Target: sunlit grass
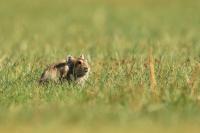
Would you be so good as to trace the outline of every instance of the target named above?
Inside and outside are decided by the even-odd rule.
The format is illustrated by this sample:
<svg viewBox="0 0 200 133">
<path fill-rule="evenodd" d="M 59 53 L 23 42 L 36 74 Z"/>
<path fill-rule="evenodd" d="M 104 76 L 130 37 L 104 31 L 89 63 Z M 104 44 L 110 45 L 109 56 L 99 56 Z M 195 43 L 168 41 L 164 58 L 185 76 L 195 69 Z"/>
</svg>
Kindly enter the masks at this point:
<svg viewBox="0 0 200 133">
<path fill-rule="evenodd" d="M 81 132 L 106 131 L 111 132 L 138 131 L 145 132 L 152 129 L 160 133 L 162 130 L 169 131 L 186 132 L 191 130 L 198 132 L 198 127 L 194 123 L 198 124 L 200 116 L 200 96 L 199 92 L 200 82 L 200 46 L 199 42 L 200 35 L 199 28 L 200 24 L 199 9 L 200 5 L 198 1 L 178 1 L 163 2 L 160 0 L 149 2 L 144 0 L 124 1 L 77 1 L 77 3 L 68 1 L 49 1 L 45 0 L 35 1 L 16 0 L 12 1 L 5 1 L 1 0 L 0 9 L 0 104 L 0 130 L 4 132 L 9 132 L 16 129 L 26 132 L 34 132 L 35 128 L 40 132 L 51 132 L 68 128 L 72 132 Z M 78 56 L 82 53 L 86 55 L 91 65 L 91 75 L 85 86 L 82 87 L 65 84 L 51 84 L 44 86 L 38 85 L 38 80 L 44 68 L 49 64 L 66 57 L 69 54 Z M 152 89 L 156 89 L 156 95 L 152 94 Z M 153 52 L 149 52 L 151 48 Z"/>
</svg>

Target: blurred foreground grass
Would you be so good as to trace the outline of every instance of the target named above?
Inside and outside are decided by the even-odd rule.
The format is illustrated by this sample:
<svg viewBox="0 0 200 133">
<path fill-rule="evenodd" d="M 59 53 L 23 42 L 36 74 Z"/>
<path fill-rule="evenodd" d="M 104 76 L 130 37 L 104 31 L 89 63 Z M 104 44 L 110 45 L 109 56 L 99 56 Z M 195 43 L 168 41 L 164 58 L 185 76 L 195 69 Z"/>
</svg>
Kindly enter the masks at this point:
<svg viewBox="0 0 200 133">
<path fill-rule="evenodd" d="M 147 1 L 149 0 L 117 1 L 112 0 L 106 1 L 79 0 L 69 1 L 59 0 L 55 1 L 49 0 L 16 0 L 10 1 L 0 0 L 0 103 L 0 128 L 1 132 L 13 132 L 14 130 L 22 132 L 52 132 L 57 131 L 64 132 L 65 130 L 69 132 L 123 132 L 127 131 L 144 132 L 150 131 L 155 132 L 187 132 L 191 131 L 196 132 L 199 130 L 198 124 L 200 124 L 200 104 L 199 100 L 200 78 L 199 79 L 200 71 L 199 65 L 200 59 L 200 33 L 199 29 L 200 25 L 200 2 L 195 0 L 183 0 L 167 1 L 161 0 Z M 66 83 L 61 85 L 50 84 L 46 86 L 39 86 L 37 83 L 38 78 L 46 65 L 51 63 L 70 54 L 77 55 L 85 53 L 90 60 L 92 71 L 89 81 L 84 87 L 70 86 Z M 159 95 L 156 101 L 150 92 L 150 85 L 148 61 L 149 48 L 153 48 L 153 55 L 155 59 L 155 73 Z M 192 94 L 190 90 L 195 90 Z"/>
</svg>

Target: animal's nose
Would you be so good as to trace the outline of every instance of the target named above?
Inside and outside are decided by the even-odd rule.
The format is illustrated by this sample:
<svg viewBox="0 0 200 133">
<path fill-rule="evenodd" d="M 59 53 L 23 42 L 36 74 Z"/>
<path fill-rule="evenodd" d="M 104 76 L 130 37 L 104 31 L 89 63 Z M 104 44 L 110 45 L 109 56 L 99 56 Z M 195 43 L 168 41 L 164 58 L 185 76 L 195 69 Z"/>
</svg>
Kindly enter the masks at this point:
<svg viewBox="0 0 200 133">
<path fill-rule="evenodd" d="M 88 68 L 86 67 L 84 67 L 84 71 L 87 72 L 88 72 Z"/>
</svg>

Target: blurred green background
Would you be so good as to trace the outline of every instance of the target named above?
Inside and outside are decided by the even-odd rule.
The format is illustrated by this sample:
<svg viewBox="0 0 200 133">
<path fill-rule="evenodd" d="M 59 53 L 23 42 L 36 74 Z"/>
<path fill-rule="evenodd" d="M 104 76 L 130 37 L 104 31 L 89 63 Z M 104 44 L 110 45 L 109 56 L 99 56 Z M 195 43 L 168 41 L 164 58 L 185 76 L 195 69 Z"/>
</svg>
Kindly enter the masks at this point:
<svg viewBox="0 0 200 133">
<path fill-rule="evenodd" d="M 101 0 L 4 0 L 0 0 L 0 115 L 0 132 L 13 132 L 14 130 L 22 132 L 53 132 L 57 131 L 80 132 L 133 132 L 144 132 L 148 131 L 157 132 L 186 132 L 190 131 L 197 132 L 199 129 L 200 108 L 199 104 L 200 72 L 199 64 L 200 60 L 200 15 L 200 1 L 196 0 Z M 71 86 L 67 84 L 50 84 L 46 86 L 38 86 L 37 81 L 46 65 L 50 64 L 60 59 L 64 58 L 69 54 L 77 56 L 83 53 L 90 61 L 92 73 L 88 82 L 84 87 L 75 86 Z M 155 61 L 155 71 L 159 96 L 158 101 L 154 101 L 150 91 L 149 69 L 147 64 L 149 51 L 152 48 Z M 191 95 L 191 89 L 195 90 L 195 95 Z M 187 81 L 193 81 L 192 86 Z"/>
</svg>

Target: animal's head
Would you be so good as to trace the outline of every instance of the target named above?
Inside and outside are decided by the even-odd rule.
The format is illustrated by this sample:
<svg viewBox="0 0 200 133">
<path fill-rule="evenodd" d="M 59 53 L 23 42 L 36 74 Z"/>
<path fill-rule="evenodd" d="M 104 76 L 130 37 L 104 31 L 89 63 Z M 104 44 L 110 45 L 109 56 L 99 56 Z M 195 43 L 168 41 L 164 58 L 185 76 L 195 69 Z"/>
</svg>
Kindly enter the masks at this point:
<svg viewBox="0 0 200 133">
<path fill-rule="evenodd" d="M 74 76 L 78 77 L 82 77 L 88 74 L 90 70 L 90 67 L 88 63 L 87 59 L 85 59 L 84 55 L 79 56 L 81 57 L 75 58 L 77 57 L 68 56 L 68 62 L 67 60 L 69 67 L 69 69 L 71 69 L 74 75 Z"/>
</svg>

